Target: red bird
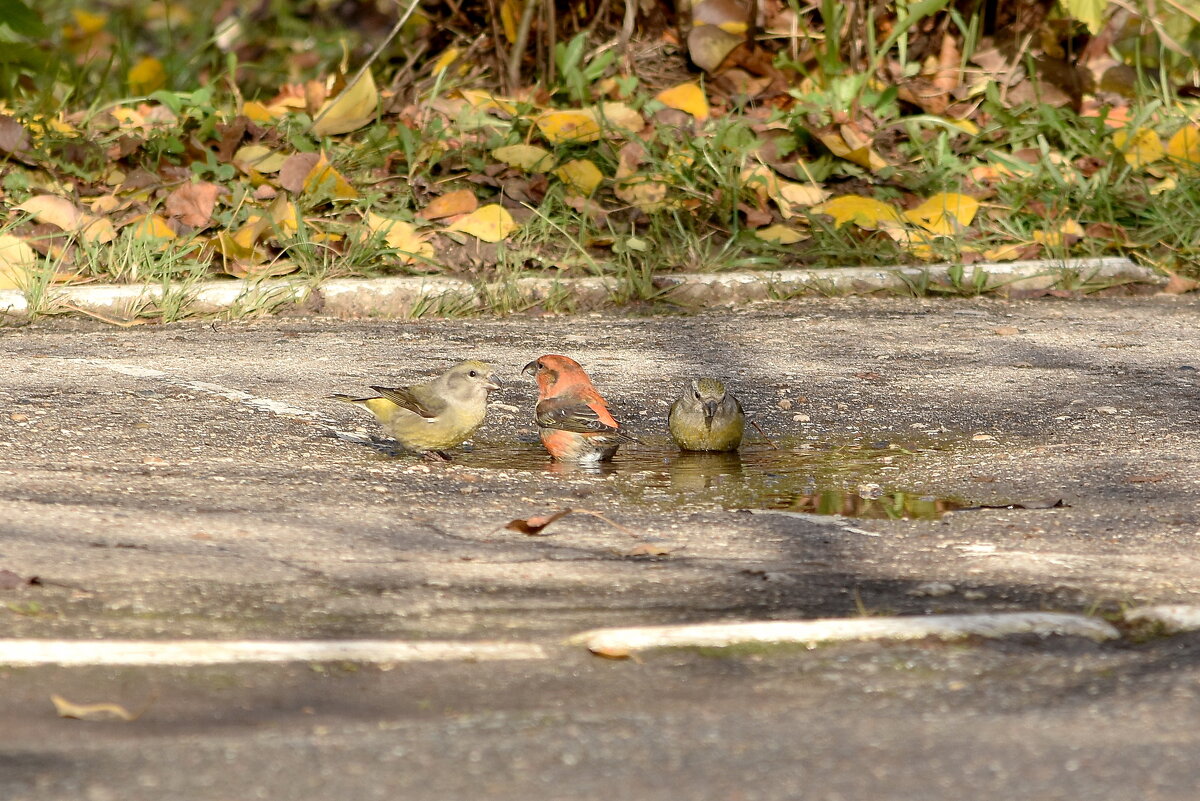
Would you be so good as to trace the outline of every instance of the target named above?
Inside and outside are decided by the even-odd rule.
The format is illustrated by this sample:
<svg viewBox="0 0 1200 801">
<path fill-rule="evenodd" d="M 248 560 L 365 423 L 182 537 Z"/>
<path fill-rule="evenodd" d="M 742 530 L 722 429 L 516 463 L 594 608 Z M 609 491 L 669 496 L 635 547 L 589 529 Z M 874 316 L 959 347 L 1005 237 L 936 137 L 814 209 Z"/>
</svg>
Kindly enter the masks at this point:
<svg viewBox="0 0 1200 801">
<path fill-rule="evenodd" d="M 539 391 L 539 399 L 535 409 L 535 419 L 540 429 L 541 441 L 555 460 L 570 462 L 594 462 L 611 460 L 621 443 L 639 441 L 623 430 L 608 410 L 606 401 L 597 391 L 580 365 L 567 356 L 548 354 L 526 364 L 522 372 L 535 376 Z"/>
</svg>

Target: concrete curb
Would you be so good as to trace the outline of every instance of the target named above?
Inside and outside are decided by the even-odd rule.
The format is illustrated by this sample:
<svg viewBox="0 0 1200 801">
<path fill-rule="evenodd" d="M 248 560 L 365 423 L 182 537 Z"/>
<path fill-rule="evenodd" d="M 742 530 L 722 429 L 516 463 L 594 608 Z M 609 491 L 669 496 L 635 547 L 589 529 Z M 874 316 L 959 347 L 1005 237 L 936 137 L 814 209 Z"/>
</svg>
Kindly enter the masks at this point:
<svg viewBox="0 0 1200 801">
<path fill-rule="evenodd" d="M 0 664 L 26 666 L 52 664 L 66 666 L 99 665 L 150 666 L 176 666 L 257 663 L 342 661 L 372 663 L 447 661 L 543 660 L 548 656 L 539 645 L 527 643 L 490 642 L 354 640 L 304 641 L 234 641 L 200 640 L 166 641 L 140 640 L 0 640 Z"/>
<path fill-rule="evenodd" d="M 285 279 L 210 281 L 185 290 L 187 314 L 243 313 L 250 311 L 278 311 L 297 306 L 310 313 L 346 318 L 401 318 L 483 312 L 497 305 L 489 299 L 502 298 L 512 307 L 546 306 L 590 310 L 616 305 L 629 289 L 615 277 L 562 278 L 525 277 L 506 282 L 474 282 L 442 277 L 394 277 L 371 279 L 332 279 L 315 286 L 303 281 Z M 653 277 L 652 288 L 655 298 L 686 307 L 726 306 L 755 301 L 813 295 L 848 295 L 884 292 L 913 293 L 983 289 L 988 292 L 1128 284 L 1165 285 L 1166 278 L 1125 258 L 1031 261 L 960 266 L 942 264 L 921 267 L 839 268 L 705 274 L 670 274 Z M 128 319 L 158 306 L 164 296 L 161 285 L 83 285 L 51 288 L 46 305 L 49 311 L 74 311 L 116 319 Z M 24 292 L 0 289 L 0 313 L 23 319 L 32 311 Z"/>
<path fill-rule="evenodd" d="M 938 615 L 888 618 L 862 618 L 705 624 L 605 629 L 592 630 L 571 637 L 567 642 L 584 645 L 592 652 L 602 656 L 624 657 L 640 651 L 663 648 L 725 648 L 746 645 L 771 645 L 792 644 L 811 646 L 823 643 L 868 640 L 905 641 L 931 637 L 947 640 L 976 636 L 990 638 L 1019 634 L 1082 636 L 1097 641 L 1116 639 L 1121 635 L 1113 626 L 1102 620 L 1072 614 L 1050 613 L 999 613 L 967 615 Z"/>
</svg>

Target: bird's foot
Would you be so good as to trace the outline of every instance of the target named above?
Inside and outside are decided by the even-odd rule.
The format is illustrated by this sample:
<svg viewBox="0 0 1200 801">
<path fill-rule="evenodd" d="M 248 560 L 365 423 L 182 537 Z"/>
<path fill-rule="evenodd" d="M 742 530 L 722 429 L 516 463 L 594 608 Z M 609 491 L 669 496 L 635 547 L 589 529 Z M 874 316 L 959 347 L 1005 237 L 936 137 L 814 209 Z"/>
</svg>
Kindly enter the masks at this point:
<svg viewBox="0 0 1200 801">
<path fill-rule="evenodd" d="M 451 457 L 443 451 L 427 451 L 422 454 L 424 459 L 424 460 L 435 463 L 442 463 L 452 461 Z"/>
</svg>

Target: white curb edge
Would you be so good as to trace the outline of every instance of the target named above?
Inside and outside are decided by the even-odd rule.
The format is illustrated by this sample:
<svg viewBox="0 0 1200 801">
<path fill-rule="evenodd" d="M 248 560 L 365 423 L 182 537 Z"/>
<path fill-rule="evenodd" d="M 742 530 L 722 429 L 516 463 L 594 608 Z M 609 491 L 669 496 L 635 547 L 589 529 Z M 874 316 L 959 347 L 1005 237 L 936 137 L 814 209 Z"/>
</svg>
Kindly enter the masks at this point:
<svg viewBox="0 0 1200 801">
<path fill-rule="evenodd" d="M 563 278 L 523 277 L 508 283 L 479 283 L 444 277 L 391 277 L 370 279 L 332 279 L 315 286 L 306 281 L 285 279 L 208 281 L 189 289 L 188 313 L 212 314 L 242 307 L 268 311 L 303 303 L 308 312 L 345 318 L 405 318 L 424 307 L 435 312 L 442 302 L 454 308 L 487 311 L 484 298 L 504 292 L 530 304 L 567 297 L 579 310 L 610 306 L 623 289 L 619 281 L 613 277 Z M 906 292 L 925 284 L 952 288 L 956 265 L 939 265 L 874 268 L 863 267 L 704 274 L 663 274 L 652 279 L 660 298 L 684 306 L 717 306 L 806 295 L 843 295 L 893 291 Z M 1123 257 L 978 264 L 961 267 L 960 286 L 974 287 L 977 275 L 990 291 L 1010 289 L 1050 289 L 1073 280 L 1097 283 L 1165 285 L 1166 278 Z M 161 285 L 82 285 L 49 288 L 48 307 L 65 304 L 87 312 L 115 318 L 128 318 L 163 298 Z M 23 318 L 31 312 L 27 298 L 20 290 L 0 290 L 0 313 Z"/>
<path fill-rule="evenodd" d="M 1120 637 L 1116 628 L 1102 620 L 1072 614 L 1052 613 L 1000 613 L 994 614 L 923 616 L 883 618 L 858 618 L 726 623 L 600 629 L 584 632 L 569 638 L 568 643 L 585 645 L 593 653 L 608 656 L 625 656 L 648 649 L 700 647 L 721 648 L 753 644 L 798 644 L 807 646 L 840 641 L 873 640 L 959 639 L 971 636 L 994 638 L 1017 634 L 1082 636 L 1098 642 Z"/>
</svg>

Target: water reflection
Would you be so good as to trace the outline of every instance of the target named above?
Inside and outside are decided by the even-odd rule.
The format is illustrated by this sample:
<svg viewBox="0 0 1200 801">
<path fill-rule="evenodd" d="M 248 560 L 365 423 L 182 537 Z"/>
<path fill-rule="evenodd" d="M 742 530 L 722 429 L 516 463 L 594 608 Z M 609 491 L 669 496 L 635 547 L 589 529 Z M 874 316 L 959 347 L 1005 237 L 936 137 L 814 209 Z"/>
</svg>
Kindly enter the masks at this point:
<svg viewBox="0 0 1200 801">
<path fill-rule="evenodd" d="M 819 447 L 807 442 L 786 444 L 778 449 L 754 445 L 733 453 L 681 453 L 665 442 L 622 450 L 612 462 L 583 465 L 553 462 L 537 442 L 482 443 L 454 453 L 455 465 L 496 470 L 542 472 L 565 477 L 595 477 L 618 489 L 628 502 L 684 509 L 711 505 L 729 509 L 764 508 L 861 518 L 909 518 L 934 519 L 951 510 L 968 505 L 958 500 L 902 491 L 903 460 L 920 459 L 919 445 L 859 444 Z"/>
</svg>

